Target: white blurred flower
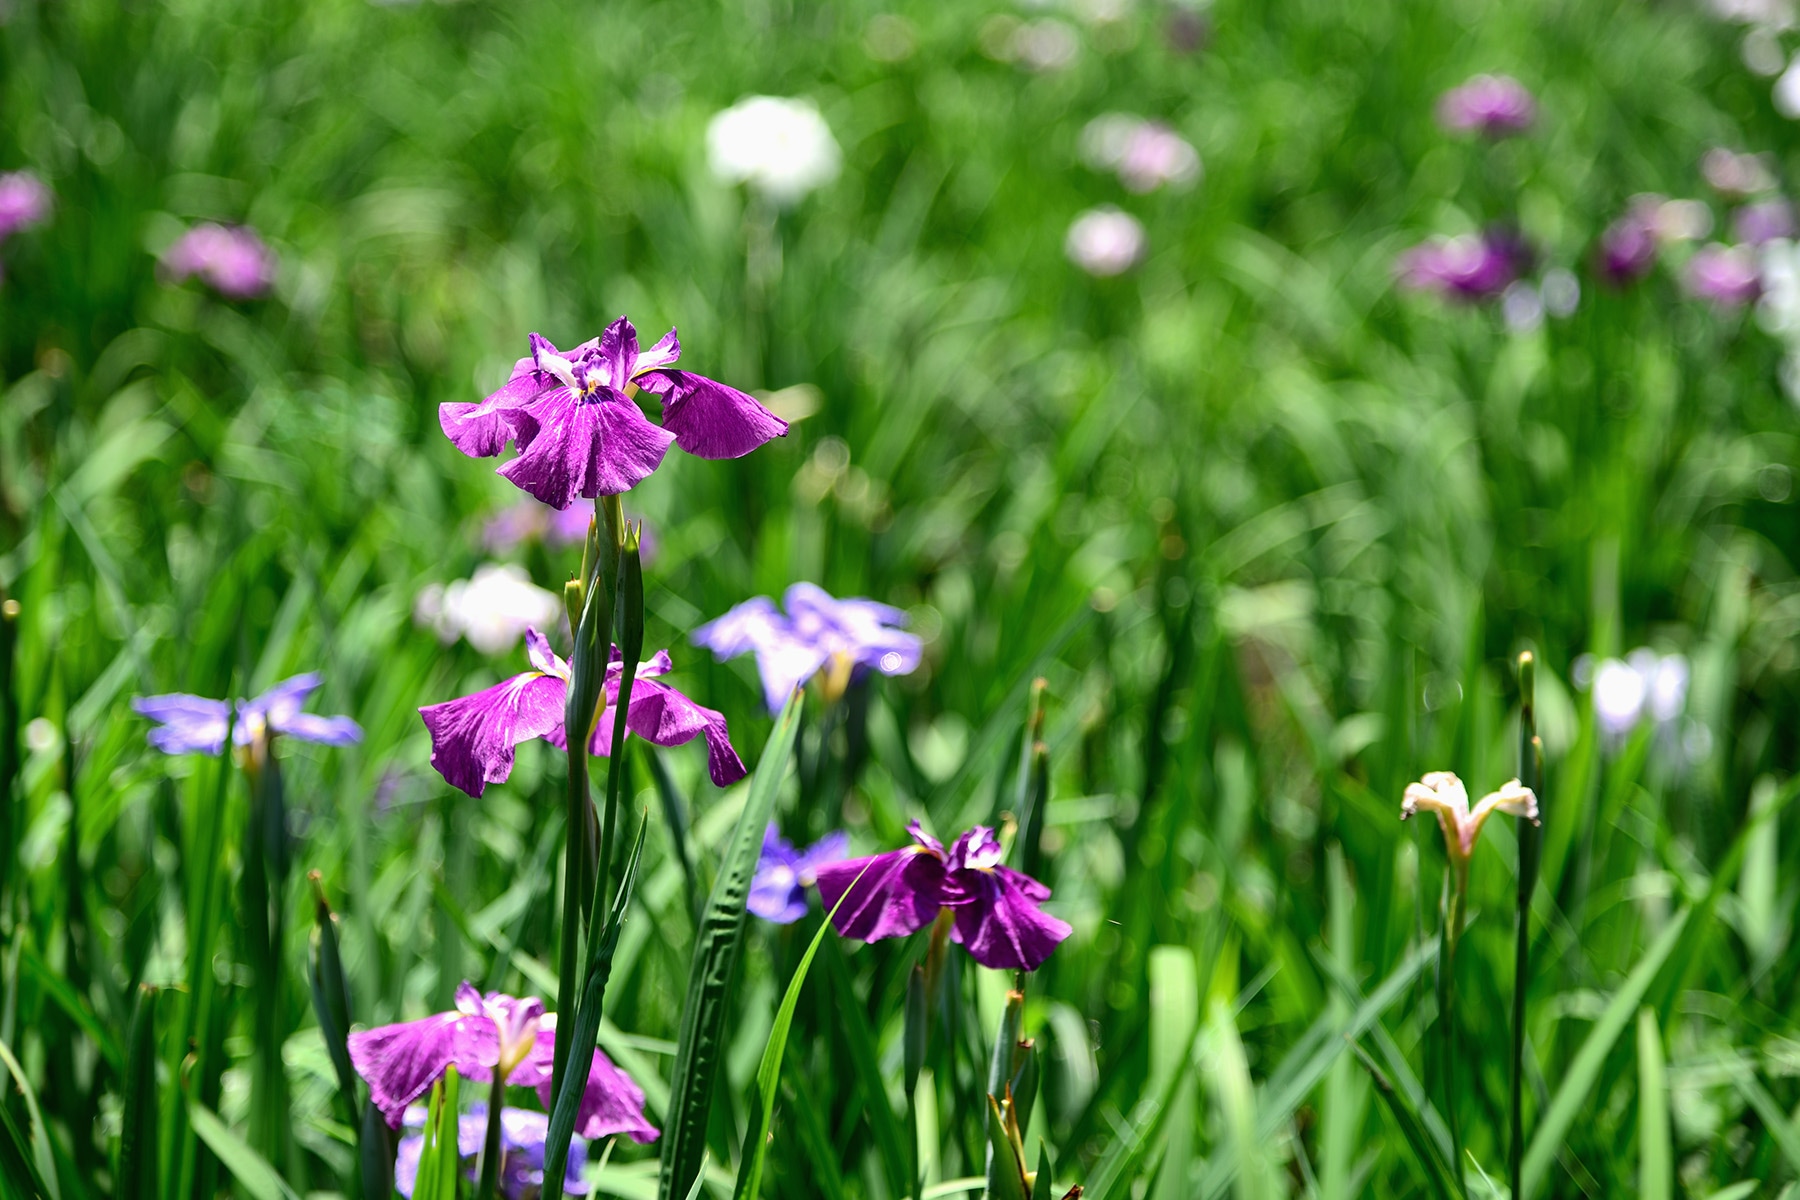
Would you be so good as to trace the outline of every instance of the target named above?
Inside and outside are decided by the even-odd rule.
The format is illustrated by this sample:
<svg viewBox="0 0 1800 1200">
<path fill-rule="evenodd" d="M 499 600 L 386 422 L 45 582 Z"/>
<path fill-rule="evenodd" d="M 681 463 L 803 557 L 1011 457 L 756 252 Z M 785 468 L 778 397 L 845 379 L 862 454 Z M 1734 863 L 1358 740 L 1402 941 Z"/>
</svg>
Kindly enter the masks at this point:
<svg viewBox="0 0 1800 1200">
<path fill-rule="evenodd" d="M 1646 695 L 1646 682 L 1641 674 L 1627 662 L 1617 659 L 1606 659 L 1596 667 L 1593 678 L 1592 699 L 1596 716 L 1604 732 L 1613 737 L 1621 737 L 1635 726 L 1643 710 Z"/>
<path fill-rule="evenodd" d="M 715 176 L 727 183 L 746 183 L 777 203 L 789 206 L 837 177 L 842 160 L 837 142 L 816 106 L 808 100 L 752 95 L 712 117 L 706 136 L 709 165 Z"/>
<path fill-rule="evenodd" d="M 1070 227 L 1065 242 L 1065 251 L 1070 260 L 1092 276 L 1106 277 L 1121 274 L 1141 260 L 1147 245 L 1144 227 L 1137 219 L 1113 206 L 1103 206 L 1081 213 Z"/>
<path fill-rule="evenodd" d="M 1800 119 L 1800 57 L 1796 57 L 1778 78 L 1773 89 L 1773 103 L 1778 112 L 1792 119 Z"/>
<path fill-rule="evenodd" d="M 1791 342 L 1800 336 L 1800 246 L 1788 239 L 1780 238 L 1764 243 L 1759 249 L 1759 271 L 1762 287 L 1757 313 L 1759 324 L 1772 335 Z"/>
<path fill-rule="evenodd" d="M 471 579 L 455 581 L 447 586 L 433 584 L 423 589 L 415 601 L 415 621 L 436 631 L 446 644 L 462 637 L 484 654 L 498 654 L 514 647 L 529 626 L 547 630 L 563 611 L 560 597 L 531 583 L 526 571 L 514 564 L 487 564 L 478 567 Z"/>
<path fill-rule="evenodd" d="M 1502 296 L 1502 312 L 1504 321 L 1509 331 L 1518 334 L 1530 333 L 1541 327 L 1544 318 L 1545 308 L 1542 296 L 1537 288 L 1527 281 L 1519 280 L 1509 285 Z"/>
<path fill-rule="evenodd" d="M 1061 69 L 1072 63 L 1079 50 L 1079 42 L 1075 31 L 1066 23 L 1055 18 L 1047 17 L 1021 24 L 1012 35 L 1010 50 L 1012 59 L 1029 70 L 1045 72 Z"/>
<path fill-rule="evenodd" d="M 1574 273 L 1566 268 L 1552 268 L 1544 273 L 1541 283 L 1541 291 L 1545 309 L 1549 315 L 1559 318 L 1570 317 L 1580 305 L 1580 283 Z"/>
</svg>

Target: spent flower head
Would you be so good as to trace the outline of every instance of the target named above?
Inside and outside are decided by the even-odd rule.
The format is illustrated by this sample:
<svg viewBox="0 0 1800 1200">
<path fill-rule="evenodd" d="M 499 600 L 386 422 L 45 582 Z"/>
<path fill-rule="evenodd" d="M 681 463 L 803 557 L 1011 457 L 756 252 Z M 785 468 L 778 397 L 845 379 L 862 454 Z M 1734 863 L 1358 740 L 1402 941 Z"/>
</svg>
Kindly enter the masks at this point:
<svg viewBox="0 0 1800 1200">
<path fill-rule="evenodd" d="M 1471 809 L 1468 793 L 1462 781 L 1451 771 L 1429 772 L 1418 782 L 1407 785 L 1403 798 L 1401 819 L 1405 820 L 1424 810 L 1435 814 L 1445 839 L 1447 851 L 1454 862 L 1466 865 L 1482 827 L 1492 813 L 1501 812 L 1526 818 L 1536 824 L 1539 818 L 1535 794 L 1516 779 L 1510 780 L 1497 791 L 1489 793 Z"/>
<path fill-rule="evenodd" d="M 721 383 L 673 367 L 681 351 L 674 329 L 648 349 L 640 349 L 635 327 L 622 315 L 597 337 L 564 354 L 539 334 L 530 334 L 531 356 L 518 360 L 508 382 L 480 403 L 460 402 L 440 404 L 440 425 L 453 443 L 470 457 L 494 457 L 512 440 L 520 454 L 500 467 L 497 472 L 542 502 L 562 511 L 578 498 L 624 493 L 650 475 L 661 463 L 671 443 L 703 459 L 736 458 L 787 432 L 788 426 L 753 397 Z M 648 420 L 633 399 L 640 390 L 662 398 L 662 426 Z"/>
<path fill-rule="evenodd" d="M 815 584 L 804 582 L 791 585 L 783 595 L 784 615 L 767 596 L 747 600 L 694 632 L 691 639 L 723 660 L 753 651 L 770 711 L 777 713 L 793 690 L 819 674 L 830 691 L 839 695 L 855 677 L 873 670 L 892 676 L 910 673 L 918 667 L 923 647 L 919 637 L 905 631 L 906 613 L 889 605 L 862 598 L 835 599 Z"/>
<path fill-rule="evenodd" d="M 934 922 L 944 909 L 952 912 L 952 939 L 965 945 L 976 962 L 995 969 L 1035 970 L 1071 931 L 1071 926 L 1040 909 L 1051 890 L 1031 877 L 1002 865 L 1002 846 L 990 828 L 977 825 L 960 836 L 948 849 L 913 821 L 907 826 L 915 845 L 881 854 L 819 865 L 815 871 L 821 899 L 840 935 L 868 942 L 910 934 Z"/>
</svg>

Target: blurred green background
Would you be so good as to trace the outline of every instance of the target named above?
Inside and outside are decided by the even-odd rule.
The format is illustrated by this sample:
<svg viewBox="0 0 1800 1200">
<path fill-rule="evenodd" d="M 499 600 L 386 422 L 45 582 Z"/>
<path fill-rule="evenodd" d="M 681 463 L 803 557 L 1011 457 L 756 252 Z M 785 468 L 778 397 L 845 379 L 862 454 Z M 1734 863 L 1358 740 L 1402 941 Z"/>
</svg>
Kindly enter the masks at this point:
<svg viewBox="0 0 1800 1200">
<path fill-rule="evenodd" d="M 488 561 L 481 529 L 519 493 L 443 439 L 435 407 L 494 389 L 536 329 L 565 347 L 627 312 L 648 340 L 678 325 L 688 369 L 771 395 L 793 432 L 740 462 L 675 456 L 625 503 L 651 530 L 649 647 L 669 646 L 684 690 L 724 712 L 749 763 L 769 728 L 749 661 L 717 665 L 686 636 L 734 603 L 802 579 L 906 607 L 927 648 L 919 673 L 872 687 L 866 763 L 844 807 L 859 853 L 896 846 L 913 815 L 949 834 L 1008 809 L 1028 682 L 1049 680 L 1051 907 L 1077 930 L 1033 981 L 1028 1022 L 1050 1049 L 1042 1127 L 1065 1183 L 1108 1197 L 1213 1195 L 1234 1160 L 1241 1195 L 1432 1195 L 1392 1117 L 1348 1058 L 1297 1098 L 1268 1084 L 1312 1026 L 1388 976 L 1435 927 L 1443 856 L 1435 829 L 1396 820 L 1405 782 L 1452 768 L 1480 795 L 1516 773 L 1517 652 L 1535 650 L 1548 770 L 1527 1112 L 1540 1113 L 1630 969 L 1688 903 L 1700 908 L 1642 1001 L 1670 1060 L 1666 1108 L 1643 1116 L 1634 1039 L 1608 1044 L 1545 1187 L 1567 1197 L 1637 1191 L 1645 1128 L 1672 1130 L 1674 1188 L 1701 1197 L 1741 1180 L 1772 1197 L 1796 1177 L 1796 825 L 1778 812 L 1797 755 L 1796 418 L 1766 311 L 1711 306 L 1683 289 L 1679 245 L 1638 285 L 1610 289 L 1591 270 L 1596 238 L 1638 192 L 1701 198 L 1729 226 L 1699 167 L 1709 147 L 1770 153 L 1778 180 L 1797 160 L 1759 53 L 1793 43 L 1780 9 L 1749 25 L 1687 3 L 1067 3 L 439 3 L 0 0 L 0 170 L 33 169 L 56 194 L 51 219 L 0 244 L 0 583 L 20 605 L 14 686 L 23 760 L 11 806 L 0 1028 L 43 1104 L 66 1196 L 111 1195 L 120 1081 L 98 1029 L 122 1036 L 135 983 L 184 980 L 193 811 L 214 770 L 149 751 L 129 697 L 170 690 L 247 695 L 301 669 L 325 673 L 317 711 L 352 714 L 368 732 L 357 749 L 286 748 L 295 858 L 286 1052 L 295 1118 L 281 1168 L 296 1190 L 336 1191 L 347 1156 L 301 968 L 313 868 L 338 908 L 359 1023 L 426 1013 L 464 977 L 547 994 L 555 901 L 544 870 L 561 769 L 539 744 L 478 803 L 438 780 L 416 709 L 519 670 L 415 624 L 415 597 Z M 787 1069 L 824 1142 L 777 1122 L 770 1189 L 819 1195 L 823 1155 L 852 1195 L 889 1196 L 832 1006 L 863 1005 L 898 1098 L 898 948 L 845 948 L 844 974 L 810 984 Z M 1476 857 L 1472 927 L 1458 965 L 1468 1059 L 1456 1100 L 1472 1156 L 1503 1181 L 1514 842 L 1497 821 Z M 653 830 L 640 906 L 609 995 L 608 1049 L 643 1082 L 659 1120 L 692 929 L 666 839 Z M 1508 221 L 1581 286 L 1572 314 L 1508 322 L 1501 308 L 1397 291 L 1392 267 L 1407 245 Z M 813 100 L 843 153 L 837 178 L 785 208 L 710 174 L 704 134 L 712 115 L 754 92 Z M 1152 946 L 1186 948 L 1203 996 L 1230 998 L 1263 1137 L 1233 1143 L 1233 1084 L 1206 1068 L 1170 1121 L 1140 1112 L 1184 1027 L 1152 990 Z M 1163 120 L 1199 152 L 1199 183 L 1137 195 L 1082 161 L 1082 129 L 1108 111 Z M 250 224 L 280 260 L 272 294 L 238 302 L 158 272 L 157 256 L 196 221 Z M 1678 717 L 1607 732 L 1575 668 L 1643 646 L 1685 657 L 1692 674 Z M 753 925 L 721 1122 L 738 1118 L 775 1001 L 816 918 L 789 932 Z M 1433 117 L 1438 95 L 1480 71 L 1512 73 L 1539 97 L 1535 128 L 1501 143 L 1444 132 Z M 1143 223 L 1144 259 L 1117 277 L 1089 277 L 1064 254 L 1070 223 L 1107 204 Z M 243 1120 L 250 1000 L 228 936 L 213 962 L 225 990 L 219 1111 Z M 992 1020 L 972 1017 L 970 1078 L 945 1081 L 942 1179 L 981 1174 L 976 1051 Z M 702 870 L 737 812 L 692 749 L 665 756 L 691 803 Z M 1432 1000 L 1421 983 L 1383 1017 L 1397 1055 L 1419 1066 Z M 533 544 L 504 553 L 556 591 L 579 551 Z M 604 1188 L 646 1187 L 621 1145 Z M 968 982 L 991 1015 L 997 982 Z"/>
</svg>

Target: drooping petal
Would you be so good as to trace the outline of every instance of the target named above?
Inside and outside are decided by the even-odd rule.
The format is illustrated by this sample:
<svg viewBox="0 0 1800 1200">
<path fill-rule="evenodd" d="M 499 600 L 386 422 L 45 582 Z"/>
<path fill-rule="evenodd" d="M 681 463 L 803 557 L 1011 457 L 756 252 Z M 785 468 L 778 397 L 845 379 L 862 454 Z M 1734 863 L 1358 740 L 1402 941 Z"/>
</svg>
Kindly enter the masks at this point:
<svg viewBox="0 0 1800 1200">
<path fill-rule="evenodd" d="M 433 741 L 431 764 L 452 785 L 472 796 L 480 796 L 488 783 L 504 782 L 512 770 L 515 746 L 534 737 L 544 736 L 561 729 L 567 684 L 559 677 L 528 671 L 470 696 L 423 707 L 419 710 Z"/>
<path fill-rule="evenodd" d="M 554 378 L 538 370 L 532 358 L 524 358 L 517 361 L 507 382 L 479 403 L 459 402 L 439 404 L 440 427 L 452 443 L 469 457 L 492 457 L 500 453 L 506 442 L 514 436 L 512 414 L 559 385 Z"/>
<path fill-rule="evenodd" d="M 820 898 L 827 911 L 837 908 L 832 922 L 840 935 L 869 942 L 913 933 L 933 921 L 942 905 L 941 896 L 945 880 L 944 865 L 940 856 L 922 847 L 909 847 L 878 855 L 823 864 L 815 869 Z"/>
<path fill-rule="evenodd" d="M 362 740 L 363 732 L 357 722 L 346 716 L 333 716 L 329 717 L 306 713 L 297 713 L 272 726 L 285 735 L 307 741 L 337 746 L 354 744 Z"/>
<path fill-rule="evenodd" d="M 684 745 L 698 735 L 706 737 L 709 773 L 716 786 L 725 787 L 745 777 L 747 770 L 731 744 L 724 714 L 698 704 L 672 687 L 654 679 L 639 678 L 634 681 L 626 729 L 655 745 L 666 747 Z M 591 752 L 604 756 L 610 755 L 616 707 L 609 703 L 596 725 Z M 617 683 L 606 689 L 616 701 Z"/>
<path fill-rule="evenodd" d="M 740 458 L 769 441 L 788 432 L 788 423 L 775 415 L 752 396 L 710 379 L 675 368 L 644 372 L 635 380 L 641 387 L 663 397 L 663 428 L 673 433 L 677 445 L 690 454 L 709 459 Z"/>
<path fill-rule="evenodd" d="M 623 1133 L 639 1144 L 655 1141 L 660 1133 L 643 1115 L 644 1093 L 628 1075 L 617 1067 L 601 1050 L 595 1049 L 576 1123 L 575 1133 L 589 1140 Z M 512 1079 L 523 1085 L 527 1067 L 539 1067 L 535 1086 L 546 1111 L 553 1106 L 550 1064 L 553 1060 L 556 1031 L 555 1014 L 544 1016 L 538 1034 L 538 1046 Z"/>
<path fill-rule="evenodd" d="M 1515 778 L 1507 782 L 1498 790 L 1485 796 L 1471 811 L 1459 830 L 1461 848 L 1465 857 L 1472 854 L 1473 847 L 1485 822 L 1493 813 L 1500 812 L 1529 819 L 1533 824 L 1540 824 L 1539 812 L 1534 792 Z"/>
<path fill-rule="evenodd" d="M 758 596 L 734 606 L 718 618 L 699 627 L 690 636 L 694 644 L 713 650 L 721 660 L 759 649 L 787 633 L 787 622 L 768 597 Z"/>
<path fill-rule="evenodd" d="M 158 723 L 147 735 L 148 744 L 163 753 L 172 755 L 199 752 L 217 756 L 222 751 L 227 729 L 229 708 L 226 702 L 187 694 L 176 693 L 132 698 L 132 710 Z"/>
<path fill-rule="evenodd" d="M 1035 970 L 1071 932 L 1071 926 L 1039 909 L 1038 899 L 1021 887 L 1018 881 L 1028 878 L 1006 869 L 984 870 L 970 869 L 949 873 L 944 890 L 944 902 L 955 909 L 955 931 L 976 962 L 994 969 Z"/>
<path fill-rule="evenodd" d="M 464 1068 L 491 1068 L 498 1059 L 498 1039 L 493 1020 L 454 1010 L 413 1021 L 353 1032 L 348 1037 L 348 1051 L 356 1071 L 370 1086 L 371 1101 L 382 1112 L 391 1128 L 399 1128 L 407 1105 L 426 1092 L 451 1064 Z"/>
<path fill-rule="evenodd" d="M 566 389 L 556 389 L 516 412 L 513 419 L 521 454 L 501 467 L 499 473 L 543 502 L 559 510 L 568 508 L 575 498 L 617 494 L 627 491 L 656 470 L 675 436 L 649 422 L 632 402 L 614 394 L 595 401 L 584 401 Z"/>
<path fill-rule="evenodd" d="M 256 697 L 239 703 L 240 725 L 250 716 L 259 716 L 272 725 L 285 717 L 299 712 L 309 696 L 321 686 L 322 676 L 316 671 L 292 676 L 277 683 Z"/>
</svg>

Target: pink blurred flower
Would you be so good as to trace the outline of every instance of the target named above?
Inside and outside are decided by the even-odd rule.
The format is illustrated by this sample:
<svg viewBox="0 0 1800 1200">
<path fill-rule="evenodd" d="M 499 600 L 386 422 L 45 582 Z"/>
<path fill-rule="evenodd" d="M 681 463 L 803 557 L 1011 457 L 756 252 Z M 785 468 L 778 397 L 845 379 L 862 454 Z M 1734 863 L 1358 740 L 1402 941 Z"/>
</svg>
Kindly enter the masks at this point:
<svg viewBox="0 0 1800 1200">
<path fill-rule="evenodd" d="M 1723 195 L 1735 199 L 1746 198 L 1772 190 L 1776 181 L 1767 156 L 1748 153 L 1735 153 L 1722 147 L 1713 147 L 1703 156 L 1701 165 L 1703 175 L 1710 186 Z"/>
<path fill-rule="evenodd" d="M 1697 251 L 1687 265 L 1685 281 L 1690 293 L 1724 307 L 1736 308 L 1754 301 L 1761 293 L 1761 281 L 1756 258 L 1751 248 L 1744 246 L 1729 246 L 1714 242 Z"/>
<path fill-rule="evenodd" d="M 219 293 L 231 299 L 250 299 L 266 293 L 272 285 L 277 264 L 274 254 L 253 230 L 242 226 L 230 227 L 205 222 L 187 231 L 166 251 L 162 259 L 162 266 L 172 280 L 178 282 L 196 275 Z"/>
<path fill-rule="evenodd" d="M 1527 270 L 1532 258 L 1530 247 L 1513 231 L 1496 227 L 1481 234 L 1432 239 L 1403 253 L 1396 267 L 1397 280 L 1405 287 L 1464 300 L 1485 300 L 1501 294 Z"/>
<path fill-rule="evenodd" d="M 1437 109 L 1438 120 L 1446 129 L 1478 132 L 1491 137 L 1501 137 L 1522 132 L 1531 126 L 1536 117 L 1536 103 L 1530 92 L 1511 76 L 1481 74 L 1440 96 Z"/>
<path fill-rule="evenodd" d="M 1632 283 L 1646 275 L 1655 263 L 1658 246 L 1657 233 L 1654 222 L 1655 214 L 1644 205 L 1634 203 L 1625 214 L 1610 224 L 1600 237 L 1596 255 L 1597 270 L 1602 279 L 1616 286 Z"/>
<path fill-rule="evenodd" d="M 0 174 L 0 241 L 18 231 L 41 223 L 48 217 L 52 201 L 52 192 L 36 175 L 28 171 Z"/>
</svg>

